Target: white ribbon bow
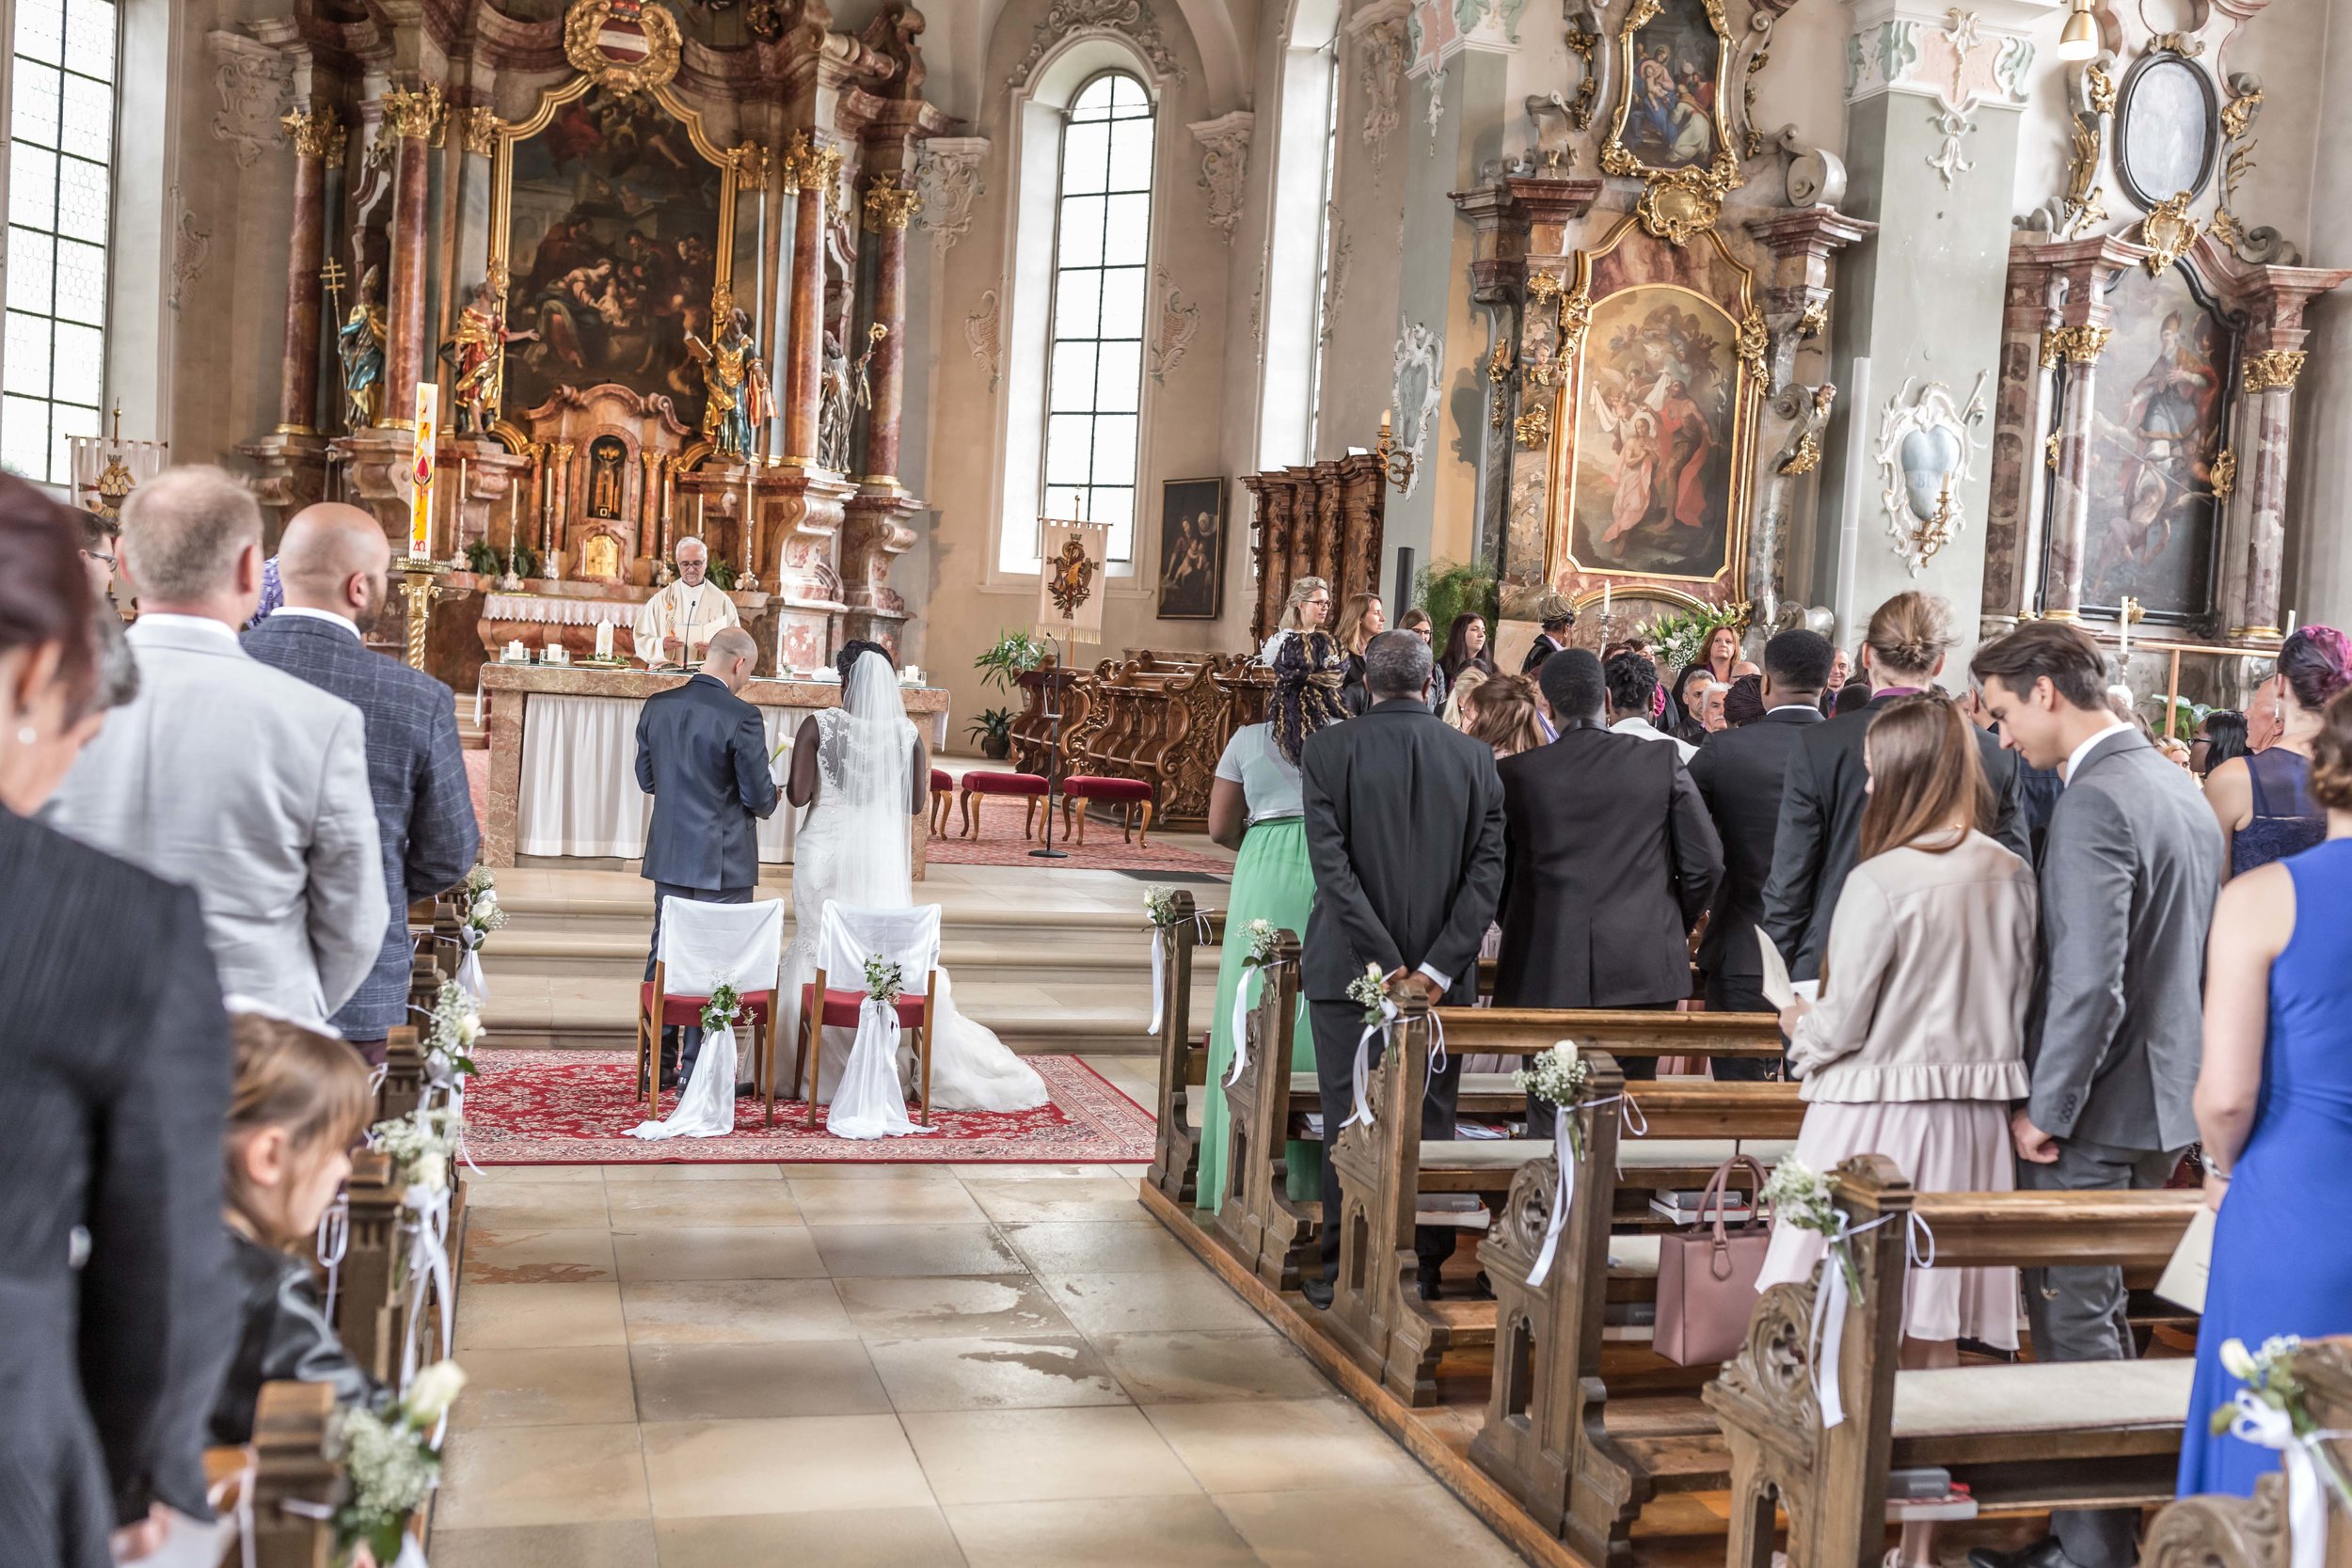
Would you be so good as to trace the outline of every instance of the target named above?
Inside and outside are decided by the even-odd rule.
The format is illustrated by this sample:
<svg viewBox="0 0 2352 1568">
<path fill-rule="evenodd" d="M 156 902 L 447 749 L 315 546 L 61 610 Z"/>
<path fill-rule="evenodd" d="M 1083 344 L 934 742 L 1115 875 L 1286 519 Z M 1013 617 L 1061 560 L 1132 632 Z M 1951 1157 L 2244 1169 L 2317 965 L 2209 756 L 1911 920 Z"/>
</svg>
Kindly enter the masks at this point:
<svg viewBox="0 0 2352 1568">
<path fill-rule="evenodd" d="M 1228 1087 L 1237 1085 L 1248 1069 L 1248 1019 L 1254 1005 L 1250 995 L 1252 979 L 1263 976 L 1265 966 L 1252 965 L 1245 968 L 1235 990 L 1233 1009 L 1231 1021 L 1231 1035 L 1233 1044 L 1233 1053 L 1231 1070 L 1223 1085 Z M 1263 983 L 1257 988 L 1263 993 Z"/>
<path fill-rule="evenodd" d="M 453 1294 L 447 1235 L 451 1193 L 447 1185 L 430 1192 L 413 1184 L 405 1190 L 402 1202 L 412 1213 L 408 1271 L 410 1294 L 398 1387 L 405 1391 L 419 1370 L 427 1284 L 440 1303 L 439 1323 L 440 1358 L 451 1355 L 453 1328 Z M 442 1431 L 437 1426 L 433 1440 L 437 1448 Z"/>
<path fill-rule="evenodd" d="M 1342 1128 L 1360 1123 L 1369 1127 L 1375 1123 L 1368 1100 L 1369 1047 L 1376 1034 L 1385 1037 L 1402 1013 L 1394 1002 L 1384 995 L 1378 1019 L 1367 1023 L 1359 1037 L 1352 1069 L 1353 1110 Z M 1433 1077 L 1444 1070 L 1449 1062 L 1441 1021 L 1434 1010 L 1427 1015 L 1432 1037 L 1428 1052 L 1429 1071 Z"/>
<path fill-rule="evenodd" d="M 1886 1224 L 1895 1216 L 1887 1214 L 1860 1227 L 1852 1227 L 1849 1213 L 1841 1209 L 1834 1211 L 1838 1226 L 1822 1261 L 1822 1281 L 1817 1291 L 1811 1332 L 1816 1347 L 1813 1359 L 1814 1383 L 1824 1430 L 1836 1427 L 1845 1420 L 1840 1374 L 1843 1334 L 1850 1294 L 1846 1271 L 1847 1247 L 1851 1239 Z M 1908 1266 L 1924 1269 L 1932 1267 L 1935 1254 L 1933 1234 L 1924 1219 L 1915 1212 L 1910 1213 L 1905 1241 Z"/>
<path fill-rule="evenodd" d="M 322 1212 L 315 1237 L 315 1255 L 327 1273 L 324 1312 L 329 1323 L 333 1322 L 340 1283 L 340 1266 L 347 1255 L 349 1229 L 349 1197 L 347 1188 Z"/>
<path fill-rule="evenodd" d="M 1152 1011 L 1147 1034 L 1160 1034 L 1166 1015 L 1167 992 L 1166 966 L 1168 961 L 1160 928 L 1155 927 L 1150 946 L 1152 988 Z M 1197 944 L 1207 944 L 1213 934 L 1206 913 L 1196 913 L 1192 918 Z"/>
<path fill-rule="evenodd" d="M 479 952 L 485 934 L 469 925 L 461 927 L 459 940 L 462 952 L 455 976 L 456 983 L 472 997 L 477 1006 L 486 1004 L 487 996 L 486 979 L 480 960 Z"/>
<path fill-rule="evenodd" d="M 2235 1412 L 2229 1432 L 2235 1438 L 2280 1452 L 2287 1479 L 2290 1568 L 2324 1568 L 2327 1552 L 2327 1485 L 2323 1483 L 2317 1443 L 2352 1436 L 2350 1433 L 2325 1431 L 2297 1434 L 2289 1413 L 2264 1402 L 2250 1390 L 2241 1389 L 2235 1398 Z M 2352 1496 L 2344 1498 L 2346 1508 L 2352 1511 Z"/>
<path fill-rule="evenodd" d="M 1637 1136 L 1646 1134 L 1646 1124 L 1630 1096 L 1621 1094 L 1582 1101 L 1572 1107 L 1555 1107 L 1554 1153 L 1556 1179 L 1553 1202 L 1542 1246 L 1528 1276 L 1529 1288 L 1540 1287 L 1549 1276 L 1574 1192 L 1576 1164 L 1569 1132 L 1574 1112 L 1617 1103 L 1623 1127 L 1629 1132 L 1640 1127 Z"/>
</svg>

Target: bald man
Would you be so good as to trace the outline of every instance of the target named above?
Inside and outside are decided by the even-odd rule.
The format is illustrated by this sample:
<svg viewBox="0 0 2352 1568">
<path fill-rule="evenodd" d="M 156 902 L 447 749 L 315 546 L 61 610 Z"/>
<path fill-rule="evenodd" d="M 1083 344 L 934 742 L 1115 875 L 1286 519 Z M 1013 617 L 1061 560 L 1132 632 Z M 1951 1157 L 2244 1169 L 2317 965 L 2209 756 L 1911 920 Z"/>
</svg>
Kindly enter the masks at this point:
<svg viewBox="0 0 2352 1568">
<path fill-rule="evenodd" d="M 323 503 L 303 510 L 289 523 L 277 555 L 285 604 L 245 634 L 242 643 L 254 657 L 356 705 L 363 719 L 368 778 L 378 831 L 389 916 L 371 972 L 330 1022 L 373 1063 L 382 1062 L 389 1029 L 405 1022 L 411 965 L 406 909 L 456 886 L 475 862 L 480 840 L 448 686 L 366 646 L 363 640 L 386 609 L 390 546 L 375 517 L 349 504 Z"/>
<path fill-rule="evenodd" d="M 750 633 L 729 626 L 711 636 L 700 670 L 687 680 L 646 700 L 638 720 L 635 768 L 637 782 L 654 799 L 641 874 L 656 885 L 656 923 L 644 977 L 652 978 L 653 953 L 659 953 L 661 901 L 674 897 L 705 902 L 749 903 L 757 880 L 756 822 L 773 815 L 779 797 L 760 710 L 738 695 L 751 678 L 758 649 Z M 662 1086 L 691 1078 L 702 1032 L 689 1028 L 675 1075 L 665 1069 Z M 665 1030 L 664 1056 L 669 1055 L 669 1031 Z"/>
</svg>

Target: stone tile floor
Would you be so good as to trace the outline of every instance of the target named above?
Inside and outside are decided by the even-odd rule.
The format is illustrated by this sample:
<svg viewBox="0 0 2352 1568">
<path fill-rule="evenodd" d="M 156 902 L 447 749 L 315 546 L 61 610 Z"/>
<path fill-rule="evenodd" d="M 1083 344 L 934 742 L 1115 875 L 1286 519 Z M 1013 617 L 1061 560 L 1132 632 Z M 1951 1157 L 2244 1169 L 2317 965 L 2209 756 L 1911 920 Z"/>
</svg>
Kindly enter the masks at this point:
<svg viewBox="0 0 2352 1568">
<path fill-rule="evenodd" d="M 456 1350 L 472 1381 L 454 1416 L 431 1557 L 437 1568 L 679 1568 L 788 1561 L 796 1567 L 1224 1568 L 1228 1565 L 1483 1568 L 1519 1560 L 1138 1207 L 1136 1166 L 808 1166 L 498 1167 L 472 1178 Z M 1147 1103 L 1152 1062 L 1107 1056 L 1095 1065 Z"/>
</svg>

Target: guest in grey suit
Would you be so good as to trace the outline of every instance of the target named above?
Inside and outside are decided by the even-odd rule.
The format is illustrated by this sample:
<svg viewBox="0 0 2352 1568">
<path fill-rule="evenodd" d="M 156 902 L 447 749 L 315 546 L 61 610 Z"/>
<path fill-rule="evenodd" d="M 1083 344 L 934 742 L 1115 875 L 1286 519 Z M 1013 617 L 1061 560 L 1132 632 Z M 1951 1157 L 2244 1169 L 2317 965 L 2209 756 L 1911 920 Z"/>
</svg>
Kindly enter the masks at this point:
<svg viewBox="0 0 2352 1568">
<path fill-rule="evenodd" d="M 105 1568 L 111 1529 L 131 1526 L 140 1549 L 152 1551 L 161 1531 L 145 1523 L 154 1501 L 206 1518 L 202 1426 L 234 1336 L 220 1214 L 220 1140 L 230 1087 L 228 1026 L 196 896 L 30 820 L 101 724 L 108 688 L 90 635 L 94 595 L 75 554 L 74 515 L 14 477 L 0 476 L 0 994 L 9 1008 L 0 1034 L 0 1386 L 8 1392 L 0 1432 L 0 1560 L 76 1568 Z"/>
<path fill-rule="evenodd" d="M 2050 1190 L 2117 1190 L 2162 1186 L 2198 1133 L 2191 1101 L 2201 1062 L 2202 954 L 2222 869 L 2222 836 L 2195 783 L 2106 706 L 2104 654 L 2076 626 L 2035 621 L 1978 651 L 1971 667 L 2006 744 L 2036 768 L 2063 768 L 2064 789 L 2053 811 L 2040 872 L 2043 946 L 2042 983 L 2027 1027 L 2030 1098 L 2011 1117 L 2021 1188 Z M 2067 1267 L 2029 1275 L 2025 1290 L 2037 1355 L 2049 1360 L 2123 1360 L 2134 1354 L 2120 1268 Z M 2135 1557 L 2136 1510 L 2054 1513 L 2052 1538 L 2017 1553 L 1972 1552 L 1980 1568 L 2128 1568 Z"/>
<path fill-rule="evenodd" d="M 750 678 L 758 650 L 751 633 L 730 626 L 711 636 L 701 670 L 683 683 L 648 698 L 639 716 L 635 762 L 636 781 L 654 801 L 641 874 L 655 883 L 656 921 L 644 977 L 650 981 L 660 943 L 661 902 L 670 896 L 703 902 L 749 903 L 757 882 L 756 821 L 773 815 L 779 797 L 759 709 L 738 695 Z M 690 1079 L 703 1031 L 687 1027 L 675 1080 Z"/>
<path fill-rule="evenodd" d="M 356 992 L 379 956 L 389 914 L 359 709 L 247 656 L 235 636 L 257 602 L 262 563 L 260 508 L 240 482 L 215 467 L 172 468 L 140 485 L 124 507 L 121 570 L 141 601 L 142 616 L 128 633 L 140 675 L 138 697 L 114 715 L 67 779 L 54 822 L 60 831 L 198 893 L 224 990 L 297 1019 L 323 1022 Z"/>
<path fill-rule="evenodd" d="M 286 604 L 244 635 L 243 645 L 255 658 L 355 705 L 363 715 L 368 775 L 381 845 L 381 871 L 389 905 L 387 925 L 370 974 L 330 1022 L 373 1064 L 383 1062 L 387 1033 L 406 1018 L 411 969 L 407 907 L 436 897 L 460 882 L 476 859 L 480 838 L 448 686 L 365 645 L 363 639 L 377 622 L 388 596 L 390 546 L 376 519 L 355 506 L 323 502 L 295 515 L 280 542 L 278 558 Z"/>
<path fill-rule="evenodd" d="M 1395 989 L 1418 988 L 1434 1000 L 1460 1006 L 1475 1003 L 1478 950 L 1500 899 L 1504 863 L 1504 799 L 1490 748 L 1446 725 L 1426 705 L 1433 665 L 1429 648 L 1414 633 L 1399 631 L 1374 637 L 1364 655 L 1371 705 L 1360 718 L 1327 728 L 1309 739 L 1301 757 L 1305 830 L 1317 894 L 1303 942 L 1301 978 L 1310 1011 L 1323 1105 L 1323 1277 L 1304 1286 L 1311 1304 L 1328 1306 L 1336 1281 L 1341 1193 L 1329 1155 L 1352 1099 L 1352 1071 L 1363 1010 L 1347 997 L 1348 985 L 1376 964 Z M 1452 1137 L 1460 1071 L 1458 1058 L 1432 1078 L 1422 1117 L 1423 1137 Z M 1436 1297 L 1438 1269 L 1454 1245 L 1453 1230 L 1431 1227 L 1417 1237 L 1422 1293 Z"/>
</svg>

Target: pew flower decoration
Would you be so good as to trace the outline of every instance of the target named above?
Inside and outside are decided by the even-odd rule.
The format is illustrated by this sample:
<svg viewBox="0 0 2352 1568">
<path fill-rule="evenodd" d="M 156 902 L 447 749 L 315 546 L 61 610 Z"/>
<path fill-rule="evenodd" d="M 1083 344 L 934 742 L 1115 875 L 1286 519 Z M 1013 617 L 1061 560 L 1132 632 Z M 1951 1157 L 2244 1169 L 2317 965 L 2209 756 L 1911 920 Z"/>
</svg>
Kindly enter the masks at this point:
<svg viewBox="0 0 2352 1568">
<path fill-rule="evenodd" d="M 1588 1085 L 1591 1069 L 1574 1042 L 1562 1041 L 1532 1059 L 1529 1066 L 1514 1072 L 1515 1085 L 1559 1109 L 1574 1112 Z M 1581 1120 L 1572 1115 L 1564 1120 L 1573 1153 L 1581 1159 L 1583 1153 Z"/>
<path fill-rule="evenodd" d="M 904 979 L 901 966 L 878 953 L 868 958 L 864 967 L 867 997 L 888 1007 L 895 1006 L 904 990 Z"/>
<path fill-rule="evenodd" d="M 733 985 L 723 983 L 715 989 L 701 1011 L 702 1028 L 710 1032 L 731 1027 L 742 1009 L 739 991 Z"/>
<path fill-rule="evenodd" d="M 437 997 L 424 1051 L 429 1063 L 436 1055 L 444 1058 L 450 1075 L 473 1076 L 477 1070 L 470 1053 L 483 1031 L 475 997 L 456 980 L 442 983 Z"/>
<path fill-rule="evenodd" d="M 2268 1338 L 2257 1351 L 2249 1352 L 2242 1339 L 2229 1338 L 2222 1343 L 2217 1356 L 2224 1370 L 2247 1386 L 2233 1401 L 2217 1408 L 2211 1415 L 2211 1431 L 2217 1435 L 2240 1427 L 2240 1435 L 2260 1441 L 2260 1435 L 2241 1429 L 2242 1418 L 2274 1427 L 2284 1424 L 2316 1467 L 2317 1473 L 2347 1511 L 2352 1511 L 2352 1486 L 2324 1439 L 2341 1437 L 2342 1433 L 2324 1432 L 2307 1409 L 2305 1388 L 2296 1370 L 2294 1357 L 2302 1341 L 2294 1335 Z M 2266 1423 L 2249 1404 L 2277 1413 Z"/>
<path fill-rule="evenodd" d="M 1174 901 L 1174 889 L 1162 885 L 1150 885 L 1145 889 L 1144 903 L 1148 920 L 1155 928 L 1174 924 L 1177 917 Z"/>
<path fill-rule="evenodd" d="M 478 942 L 481 935 L 504 928 L 508 918 L 498 899 L 495 879 L 488 868 L 477 864 L 468 874 L 463 884 L 468 909 L 464 924 L 470 936 L 469 946 Z"/>
<path fill-rule="evenodd" d="M 380 1414 L 358 1406 L 338 1415 L 329 1455 L 343 1462 L 349 1482 L 349 1497 L 335 1516 L 339 1542 L 344 1551 L 365 1543 L 379 1564 L 391 1565 L 401 1555 L 405 1526 L 437 1485 L 442 1466 L 434 1437 L 467 1379 L 455 1362 L 445 1359 L 417 1373 L 405 1395 Z"/>
<path fill-rule="evenodd" d="M 1385 974 L 1375 960 L 1367 963 L 1364 973 L 1349 983 L 1346 993 L 1349 999 L 1358 1002 L 1364 1009 L 1363 1022 L 1368 1025 L 1379 1022 L 1387 1001 Z"/>
<path fill-rule="evenodd" d="M 1775 1224 L 1785 1223 L 1827 1237 L 1830 1250 L 1844 1275 L 1848 1290 L 1859 1296 L 1861 1281 L 1845 1234 L 1846 1217 L 1836 1208 L 1829 1180 L 1794 1157 L 1779 1161 L 1758 1196 L 1770 1207 Z"/>
<path fill-rule="evenodd" d="M 1244 961 L 1245 968 L 1263 968 L 1273 963 L 1277 953 L 1279 932 L 1270 920 L 1260 918 L 1248 923 L 1245 933 L 1248 943 L 1248 952 Z"/>
<path fill-rule="evenodd" d="M 368 1146 L 387 1156 L 404 1186 L 436 1194 L 449 1187 L 451 1164 L 462 1125 L 461 1116 L 453 1107 L 420 1108 L 408 1116 L 377 1122 L 367 1133 Z"/>
</svg>

